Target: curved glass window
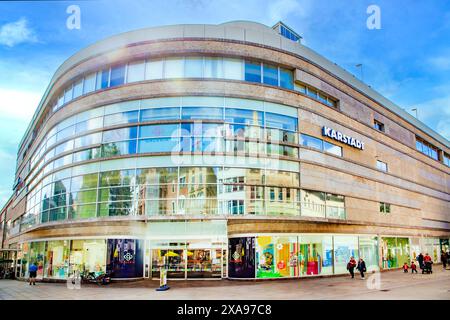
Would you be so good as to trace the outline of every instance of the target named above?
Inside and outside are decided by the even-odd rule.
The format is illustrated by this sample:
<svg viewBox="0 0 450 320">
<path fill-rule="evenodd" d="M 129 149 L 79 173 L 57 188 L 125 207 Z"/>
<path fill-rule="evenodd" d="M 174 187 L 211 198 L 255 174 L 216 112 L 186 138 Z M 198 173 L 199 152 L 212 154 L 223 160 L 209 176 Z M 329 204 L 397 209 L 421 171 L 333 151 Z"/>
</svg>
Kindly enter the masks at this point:
<svg viewBox="0 0 450 320">
<path fill-rule="evenodd" d="M 138 153 L 148 153 L 169 152 L 178 152 L 179 140 L 170 138 L 152 138 L 148 139 L 139 140 Z"/>
<path fill-rule="evenodd" d="M 133 123 L 138 122 L 138 112 L 137 110 L 135 111 L 121 112 L 104 116 L 104 126 L 110 126 L 120 124 L 129 123 Z"/>
<path fill-rule="evenodd" d="M 210 119 L 214 120 L 218 119 L 219 120 L 223 119 L 223 110 L 222 108 L 200 107 L 183 107 L 181 111 L 182 111 L 182 116 L 181 118 L 185 120 L 196 119 Z"/>
<path fill-rule="evenodd" d="M 266 113 L 266 126 L 269 127 L 276 128 L 293 131 L 297 131 L 297 118 L 292 117 L 273 113 L 267 112 Z"/>
<path fill-rule="evenodd" d="M 120 66 L 115 66 L 111 68 L 111 71 L 110 86 L 117 86 L 123 84 L 125 81 L 125 65 L 118 65 Z"/>
<path fill-rule="evenodd" d="M 124 128 L 106 131 L 103 132 L 103 137 L 102 142 L 108 142 L 124 140 L 131 139 L 136 139 L 137 137 L 137 127 L 127 127 L 129 128 Z"/>
<path fill-rule="evenodd" d="M 261 83 L 261 63 L 259 62 L 245 61 L 245 81 L 260 83 Z"/>
<path fill-rule="evenodd" d="M 140 126 L 139 131 L 139 136 L 140 138 L 151 137 L 169 137 L 177 135 L 179 126 L 178 124 L 165 124 L 163 125 L 152 125 Z"/>
<path fill-rule="evenodd" d="M 276 86 L 278 86 L 278 67 L 273 65 L 265 64 L 263 64 L 263 83 L 266 84 Z"/>
<path fill-rule="evenodd" d="M 264 117 L 263 112 L 254 110 L 250 110 L 230 108 L 225 108 L 225 121 L 234 123 L 243 124 L 253 124 L 262 126 L 264 122 Z"/>
<path fill-rule="evenodd" d="M 180 119 L 180 109 L 178 108 L 155 108 L 153 109 L 149 109 L 141 110 L 140 121 L 143 122 L 147 121 L 168 120 L 173 120 Z"/>
</svg>

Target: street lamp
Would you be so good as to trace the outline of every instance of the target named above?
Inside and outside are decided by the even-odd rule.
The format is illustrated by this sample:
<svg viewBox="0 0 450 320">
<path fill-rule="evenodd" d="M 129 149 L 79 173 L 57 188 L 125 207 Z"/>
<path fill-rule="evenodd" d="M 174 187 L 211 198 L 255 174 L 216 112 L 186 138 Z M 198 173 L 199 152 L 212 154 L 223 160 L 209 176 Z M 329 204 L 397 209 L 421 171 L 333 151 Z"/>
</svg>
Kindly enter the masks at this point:
<svg viewBox="0 0 450 320">
<path fill-rule="evenodd" d="M 416 117 L 417 120 L 418 118 L 418 109 L 417 108 L 413 108 L 412 110 L 411 108 L 411 111 L 415 111 Z"/>
<path fill-rule="evenodd" d="M 360 68 L 360 74 L 361 72 L 360 80 L 363 81 L 363 71 L 362 64 L 361 63 L 354 65 L 358 68 Z"/>
</svg>

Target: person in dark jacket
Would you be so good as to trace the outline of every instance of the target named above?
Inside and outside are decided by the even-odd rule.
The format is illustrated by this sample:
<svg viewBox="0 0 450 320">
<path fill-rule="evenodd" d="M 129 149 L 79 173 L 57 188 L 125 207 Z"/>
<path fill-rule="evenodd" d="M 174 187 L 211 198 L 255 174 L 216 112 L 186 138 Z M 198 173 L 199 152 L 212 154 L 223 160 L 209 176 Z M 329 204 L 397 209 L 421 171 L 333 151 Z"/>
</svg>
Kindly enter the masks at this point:
<svg viewBox="0 0 450 320">
<path fill-rule="evenodd" d="M 347 265 L 347 270 L 348 270 L 350 274 L 352 279 L 354 278 L 354 270 L 357 265 L 356 261 L 353 256 L 350 259 L 350 260 Z"/>
<path fill-rule="evenodd" d="M 446 252 L 442 250 L 441 255 L 441 261 L 443 265 L 443 268 L 446 269 L 447 264 L 447 260 L 448 258 L 446 253 L 444 253 Z"/>
<path fill-rule="evenodd" d="M 419 268 L 423 270 L 424 265 L 423 267 L 423 265 L 424 257 L 422 253 L 420 253 L 417 258 L 417 260 L 419 264 Z"/>
<path fill-rule="evenodd" d="M 364 258 L 360 258 L 358 262 L 357 269 L 357 271 L 358 269 L 361 275 L 361 279 L 365 279 L 364 274 L 365 271 L 366 273 L 366 265 L 364 260 L 362 259 Z"/>
</svg>

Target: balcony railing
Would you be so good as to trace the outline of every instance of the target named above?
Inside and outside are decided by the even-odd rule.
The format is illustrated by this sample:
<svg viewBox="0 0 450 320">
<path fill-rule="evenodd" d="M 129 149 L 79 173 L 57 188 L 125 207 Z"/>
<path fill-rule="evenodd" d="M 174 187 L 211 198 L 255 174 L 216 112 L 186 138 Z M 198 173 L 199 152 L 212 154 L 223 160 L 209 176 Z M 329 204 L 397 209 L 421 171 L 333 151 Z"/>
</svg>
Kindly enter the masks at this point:
<svg viewBox="0 0 450 320">
<path fill-rule="evenodd" d="M 27 214 L 22 216 L 20 226 L 20 231 L 23 231 L 38 224 L 56 221 L 74 221 L 87 218 L 103 218 L 117 216 L 151 217 L 160 216 L 192 216 L 196 215 L 215 216 L 259 216 L 282 217 L 307 217 L 323 219 L 333 219 L 346 220 L 346 209 L 342 206 L 334 206 L 319 204 L 300 202 L 294 202 L 262 200 L 244 200 L 190 199 L 178 200 L 178 206 L 171 206 L 172 202 L 176 203 L 176 199 L 158 200 L 143 200 L 128 202 L 118 202 L 113 205 L 104 207 L 104 203 L 91 204 L 79 206 L 74 211 L 71 206 L 69 210 L 64 207 L 51 209 L 39 214 Z M 11 235 L 19 232 L 19 224 L 10 230 Z"/>
</svg>

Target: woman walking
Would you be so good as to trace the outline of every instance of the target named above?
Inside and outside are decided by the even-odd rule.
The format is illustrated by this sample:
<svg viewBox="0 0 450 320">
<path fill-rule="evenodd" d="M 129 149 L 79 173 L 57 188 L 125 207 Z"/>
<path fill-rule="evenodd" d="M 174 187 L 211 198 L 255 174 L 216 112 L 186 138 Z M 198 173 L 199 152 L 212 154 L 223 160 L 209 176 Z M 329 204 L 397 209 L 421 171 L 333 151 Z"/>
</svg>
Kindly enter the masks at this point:
<svg viewBox="0 0 450 320">
<path fill-rule="evenodd" d="M 356 261 L 353 256 L 350 259 L 350 260 L 347 265 L 347 270 L 348 270 L 350 274 L 352 279 L 354 278 L 354 270 L 357 265 Z"/>
<path fill-rule="evenodd" d="M 366 273 L 366 265 L 364 260 L 362 259 L 364 258 L 360 258 L 358 262 L 357 269 L 357 271 L 358 269 L 361 275 L 361 279 L 365 279 L 364 274 L 365 271 Z"/>
</svg>

